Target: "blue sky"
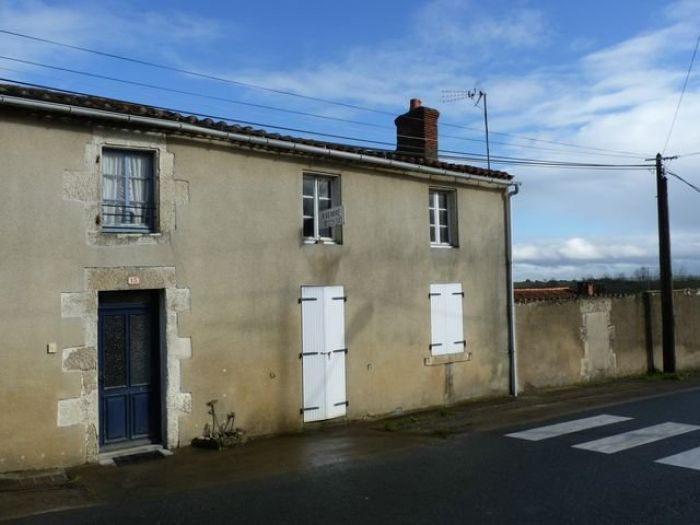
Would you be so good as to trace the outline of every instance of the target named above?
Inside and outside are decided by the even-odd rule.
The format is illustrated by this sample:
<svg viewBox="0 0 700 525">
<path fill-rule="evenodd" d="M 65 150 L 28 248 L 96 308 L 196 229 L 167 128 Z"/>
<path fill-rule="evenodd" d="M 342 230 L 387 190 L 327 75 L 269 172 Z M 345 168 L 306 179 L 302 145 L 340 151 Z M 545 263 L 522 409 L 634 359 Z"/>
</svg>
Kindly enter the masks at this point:
<svg viewBox="0 0 700 525">
<path fill-rule="evenodd" d="M 442 102 L 442 90 L 480 88 L 488 93 L 492 154 L 498 156 L 591 163 L 637 164 L 663 149 L 700 27 L 700 1 L 557 1 L 497 0 L 478 2 L 469 0 L 320 2 L 316 0 L 255 2 L 109 1 L 0 0 L 0 29 L 17 32 L 324 100 L 320 101 L 190 76 L 41 43 L 0 33 L 1 77 L 239 120 L 293 135 L 324 133 L 338 141 L 392 148 L 395 141 L 393 117 L 405 111 L 411 96 L 441 110 L 440 149 L 473 157 L 484 152 L 482 111 L 467 101 Z M 515 236 L 516 278 L 544 279 L 629 274 L 640 266 L 657 267 L 655 181 L 651 170 L 611 171 L 493 164 L 514 174 L 524 185 L 515 200 Z M 699 194 L 673 178 L 669 180 L 674 265 L 678 271 L 700 273 Z M 683 156 L 700 150 L 700 75 L 693 71 L 666 154 L 682 156 L 668 167 L 688 180 L 700 186 L 700 156 Z M 166 88 L 156 89 L 64 71 L 68 69 Z M 333 104 L 329 101 L 358 106 L 362 109 Z"/>
</svg>

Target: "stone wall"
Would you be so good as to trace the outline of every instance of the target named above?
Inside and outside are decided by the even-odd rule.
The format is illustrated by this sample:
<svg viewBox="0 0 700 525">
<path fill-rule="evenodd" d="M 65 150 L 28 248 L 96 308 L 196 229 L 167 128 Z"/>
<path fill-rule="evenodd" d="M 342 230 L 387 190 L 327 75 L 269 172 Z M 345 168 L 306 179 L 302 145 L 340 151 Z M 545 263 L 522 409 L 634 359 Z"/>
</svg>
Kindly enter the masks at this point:
<svg viewBox="0 0 700 525">
<path fill-rule="evenodd" d="M 562 386 L 604 378 L 637 374 L 662 369 L 660 297 L 658 293 L 652 293 L 617 297 L 584 297 L 567 301 L 542 301 L 516 304 L 516 319 L 520 389 L 526 391 L 534 388 Z M 700 368 L 700 291 L 676 291 L 674 296 L 676 319 L 676 349 L 678 370 Z M 645 301 L 649 301 L 649 306 L 645 309 Z"/>
</svg>

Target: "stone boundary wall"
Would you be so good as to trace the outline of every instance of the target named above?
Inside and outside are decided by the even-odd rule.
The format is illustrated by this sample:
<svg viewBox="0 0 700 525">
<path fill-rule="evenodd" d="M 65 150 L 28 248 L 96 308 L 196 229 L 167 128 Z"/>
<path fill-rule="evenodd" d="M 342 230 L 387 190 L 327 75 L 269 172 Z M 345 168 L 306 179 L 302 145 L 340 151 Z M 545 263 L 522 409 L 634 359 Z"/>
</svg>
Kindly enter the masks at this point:
<svg viewBox="0 0 700 525">
<path fill-rule="evenodd" d="M 579 297 L 571 300 L 516 303 L 516 331 L 519 368 L 518 372 L 520 391 L 526 391 L 536 388 L 570 385 L 599 379 L 638 374 L 662 369 L 661 336 L 661 306 L 658 291 L 634 295 Z M 676 321 L 676 353 L 678 370 L 700 368 L 700 290 L 674 291 L 674 301 Z"/>
</svg>

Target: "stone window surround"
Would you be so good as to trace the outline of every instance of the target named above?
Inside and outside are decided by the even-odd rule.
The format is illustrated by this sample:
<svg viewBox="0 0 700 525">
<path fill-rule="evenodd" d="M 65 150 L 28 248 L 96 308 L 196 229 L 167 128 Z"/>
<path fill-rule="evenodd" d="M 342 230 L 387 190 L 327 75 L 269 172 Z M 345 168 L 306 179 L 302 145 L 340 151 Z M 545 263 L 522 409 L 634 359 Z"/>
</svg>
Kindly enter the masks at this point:
<svg viewBox="0 0 700 525">
<path fill-rule="evenodd" d="M 57 427 L 80 425 L 84 428 L 83 456 L 87 462 L 97 461 L 99 453 L 99 409 L 97 347 L 98 297 L 99 291 L 133 290 L 163 290 L 164 332 L 164 379 L 165 401 L 163 409 L 165 413 L 165 423 L 163 445 L 172 448 L 179 446 L 179 418 L 191 412 L 191 393 L 181 391 L 181 360 L 191 358 L 191 341 L 189 337 L 179 337 L 178 332 L 178 314 L 190 310 L 190 290 L 185 288 L 176 288 L 175 267 L 115 267 L 111 268 L 84 268 L 85 291 L 61 293 L 61 318 L 83 318 L 84 341 L 82 346 L 63 349 L 62 368 L 65 373 L 79 373 L 81 381 L 79 397 L 58 400 Z M 128 277 L 138 277 L 140 282 L 137 286 L 128 284 Z"/>
<path fill-rule="evenodd" d="M 75 171 L 66 170 L 63 175 L 63 200 L 83 202 L 84 208 L 84 223 L 88 245 L 106 245 L 163 244 L 169 242 L 170 234 L 176 227 L 176 206 L 188 202 L 188 181 L 175 179 L 174 153 L 167 151 L 167 136 L 162 133 L 116 130 L 94 128 L 91 140 L 85 146 L 83 169 Z M 125 149 L 149 151 L 154 152 L 155 200 L 157 214 L 156 231 L 151 233 L 118 233 L 101 231 L 101 221 L 102 170 L 101 166 L 102 152 L 103 148 Z"/>
</svg>

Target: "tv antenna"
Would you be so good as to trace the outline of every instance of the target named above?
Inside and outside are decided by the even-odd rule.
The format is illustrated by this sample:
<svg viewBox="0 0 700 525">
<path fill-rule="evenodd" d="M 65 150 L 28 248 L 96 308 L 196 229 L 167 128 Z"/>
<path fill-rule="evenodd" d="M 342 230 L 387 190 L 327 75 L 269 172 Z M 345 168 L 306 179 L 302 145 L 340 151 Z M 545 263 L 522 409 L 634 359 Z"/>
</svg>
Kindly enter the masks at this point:
<svg viewBox="0 0 700 525">
<path fill-rule="evenodd" d="M 448 103 L 467 99 L 474 100 L 474 106 L 478 107 L 483 98 L 483 108 L 485 131 L 486 145 L 487 167 L 489 171 L 491 170 L 490 163 L 489 131 L 488 124 L 487 99 L 487 93 L 480 89 L 475 89 L 471 90 L 442 90 L 442 101 Z"/>
</svg>

